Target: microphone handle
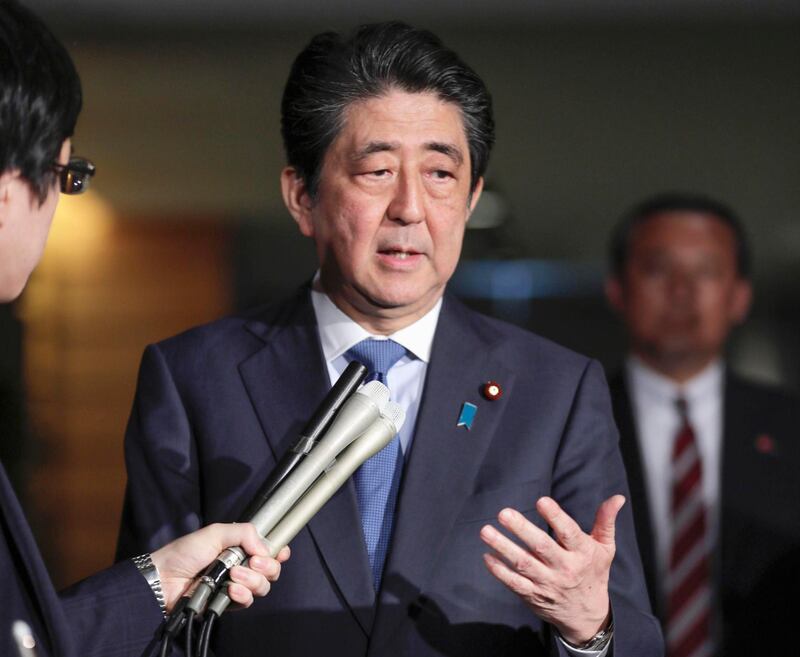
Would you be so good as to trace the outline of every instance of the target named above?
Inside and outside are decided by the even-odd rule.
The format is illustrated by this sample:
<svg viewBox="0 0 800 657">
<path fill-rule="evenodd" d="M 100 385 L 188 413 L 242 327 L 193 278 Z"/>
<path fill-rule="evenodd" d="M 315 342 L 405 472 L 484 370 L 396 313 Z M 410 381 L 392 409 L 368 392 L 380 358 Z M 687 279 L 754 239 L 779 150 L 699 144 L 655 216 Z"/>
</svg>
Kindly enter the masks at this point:
<svg viewBox="0 0 800 657">
<path fill-rule="evenodd" d="M 321 435 L 327 430 L 335 415 L 344 403 L 356 390 L 368 373 L 367 368 L 358 361 L 351 361 L 327 394 L 303 429 L 297 442 L 285 452 L 276 466 L 270 473 L 261 488 L 239 518 L 239 522 L 248 522 L 259 510 L 282 482 L 305 457 L 318 441 Z"/>
<path fill-rule="evenodd" d="M 335 461 L 306 492 L 266 536 L 264 540 L 273 558 L 282 548 L 290 542 L 322 507 L 347 481 L 361 464 L 385 447 L 398 434 L 395 425 L 382 415 L 358 438 L 339 454 Z M 208 605 L 207 610 L 220 616 L 231 603 L 226 587 L 222 587 Z"/>
</svg>

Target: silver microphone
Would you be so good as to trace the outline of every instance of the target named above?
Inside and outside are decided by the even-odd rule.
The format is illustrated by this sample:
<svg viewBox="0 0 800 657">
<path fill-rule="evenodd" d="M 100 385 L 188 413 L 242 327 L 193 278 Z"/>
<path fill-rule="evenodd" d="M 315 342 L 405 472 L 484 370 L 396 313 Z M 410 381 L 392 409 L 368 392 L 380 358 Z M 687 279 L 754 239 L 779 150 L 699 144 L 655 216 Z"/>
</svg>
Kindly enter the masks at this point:
<svg viewBox="0 0 800 657">
<path fill-rule="evenodd" d="M 264 539 L 271 556 L 276 556 L 284 546 L 289 543 L 321 508 L 365 461 L 385 447 L 397 435 L 405 420 L 405 412 L 399 405 L 388 401 L 382 415 L 361 435 L 339 454 L 334 462 L 305 493 L 280 521 L 271 530 Z M 221 589 L 208 606 L 208 610 L 220 616 L 230 603 L 226 589 Z"/>
</svg>

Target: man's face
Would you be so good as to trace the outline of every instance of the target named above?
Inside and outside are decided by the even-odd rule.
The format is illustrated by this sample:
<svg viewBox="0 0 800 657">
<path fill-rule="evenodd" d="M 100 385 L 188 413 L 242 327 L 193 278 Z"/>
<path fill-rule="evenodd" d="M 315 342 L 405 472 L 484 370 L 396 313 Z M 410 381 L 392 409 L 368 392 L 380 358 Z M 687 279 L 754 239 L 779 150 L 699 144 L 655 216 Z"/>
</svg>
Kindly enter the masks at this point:
<svg viewBox="0 0 800 657">
<path fill-rule="evenodd" d="M 470 157 L 459 107 L 429 94 L 391 90 L 383 96 L 354 103 L 347 108 L 343 128 L 324 156 L 317 196 L 312 200 L 292 168 L 285 170 L 282 179 L 284 197 L 303 234 L 315 240 L 321 271 L 322 288 L 350 317 L 377 332 L 392 332 L 422 316 L 435 304 L 458 263 L 466 221 L 479 196 L 482 180 L 470 197 Z"/>
<path fill-rule="evenodd" d="M 622 315 L 630 335 L 633 351 L 651 365 L 668 375 L 691 376 L 722 353 L 725 341 L 732 327 L 743 320 L 750 306 L 751 285 L 737 275 L 735 238 L 731 229 L 719 219 L 707 214 L 675 211 L 654 215 L 633 229 L 628 252 L 628 260 L 621 277 L 609 280 L 607 290 L 611 303 Z"/>
<path fill-rule="evenodd" d="M 41 258 L 59 197 L 58 184 L 55 180 L 41 206 L 38 198 L 26 180 L 22 179 L 17 171 L 8 171 L 0 174 L 0 302 L 7 302 L 16 298 L 22 291 L 31 273 Z M 68 162 L 71 146 L 69 138 L 63 143 L 57 162 L 64 164 Z"/>
</svg>

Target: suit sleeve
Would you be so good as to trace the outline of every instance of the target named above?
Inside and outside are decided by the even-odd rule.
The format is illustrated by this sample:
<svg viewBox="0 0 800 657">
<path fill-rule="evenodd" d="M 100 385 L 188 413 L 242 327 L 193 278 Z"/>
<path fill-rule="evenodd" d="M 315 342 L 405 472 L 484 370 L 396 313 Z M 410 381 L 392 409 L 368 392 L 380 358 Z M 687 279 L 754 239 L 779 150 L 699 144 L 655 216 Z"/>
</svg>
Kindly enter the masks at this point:
<svg viewBox="0 0 800 657">
<path fill-rule="evenodd" d="M 201 502 L 196 445 L 183 400 L 164 357 L 158 345 L 151 345 L 145 350 L 140 369 L 134 402 L 125 437 L 125 456 L 128 478 L 117 550 L 117 560 L 156 550 L 176 538 L 200 528 L 204 523 L 200 516 Z"/>
<path fill-rule="evenodd" d="M 159 606 L 149 586 L 131 561 L 123 561 L 72 586 L 60 593 L 63 611 L 71 631 L 75 654 L 84 657 L 138 657 L 151 651 L 156 642 L 157 633 L 163 619 Z"/>
<path fill-rule="evenodd" d="M 591 361 L 584 372 L 576 393 L 566 430 L 554 467 L 552 496 L 587 533 L 591 530 L 597 509 L 604 500 L 615 494 L 623 494 L 628 502 L 619 513 L 616 523 L 616 554 L 612 565 L 609 586 L 615 626 L 612 648 L 614 657 L 659 657 L 663 655 L 663 641 L 658 623 L 651 613 L 636 541 L 626 476 L 618 446 L 618 433 L 613 418 L 609 394 L 604 375 L 598 363 Z M 559 654 L 567 655 L 565 647 L 558 645 Z"/>
</svg>

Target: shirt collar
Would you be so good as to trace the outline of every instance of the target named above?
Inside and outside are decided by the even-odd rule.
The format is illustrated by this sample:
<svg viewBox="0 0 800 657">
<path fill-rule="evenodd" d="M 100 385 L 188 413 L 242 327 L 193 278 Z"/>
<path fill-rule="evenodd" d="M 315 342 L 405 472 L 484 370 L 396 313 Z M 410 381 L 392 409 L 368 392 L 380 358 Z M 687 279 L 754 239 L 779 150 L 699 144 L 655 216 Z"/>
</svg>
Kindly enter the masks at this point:
<svg viewBox="0 0 800 657">
<path fill-rule="evenodd" d="M 721 359 L 716 359 L 698 374 L 681 385 L 650 368 L 641 359 L 631 354 L 626 361 L 627 376 L 632 388 L 650 396 L 657 397 L 672 402 L 680 396 L 690 403 L 699 401 L 720 393 L 724 371 L 724 365 Z"/>
<path fill-rule="evenodd" d="M 441 297 L 431 310 L 413 323 L 388 336 L 373 335 L 349 317 L 337 307 L 325 293 L 312 287 L 311 299 L 318 325 L 322 348 L 326 362 L 330 362 L 342 355 L 357 343 L 367 338 L 382 339 L 391 339 L 403 346 L 418 359 L 428 364 L 430 357 L 433 340 L 442 304 Z"/>
</svg>

